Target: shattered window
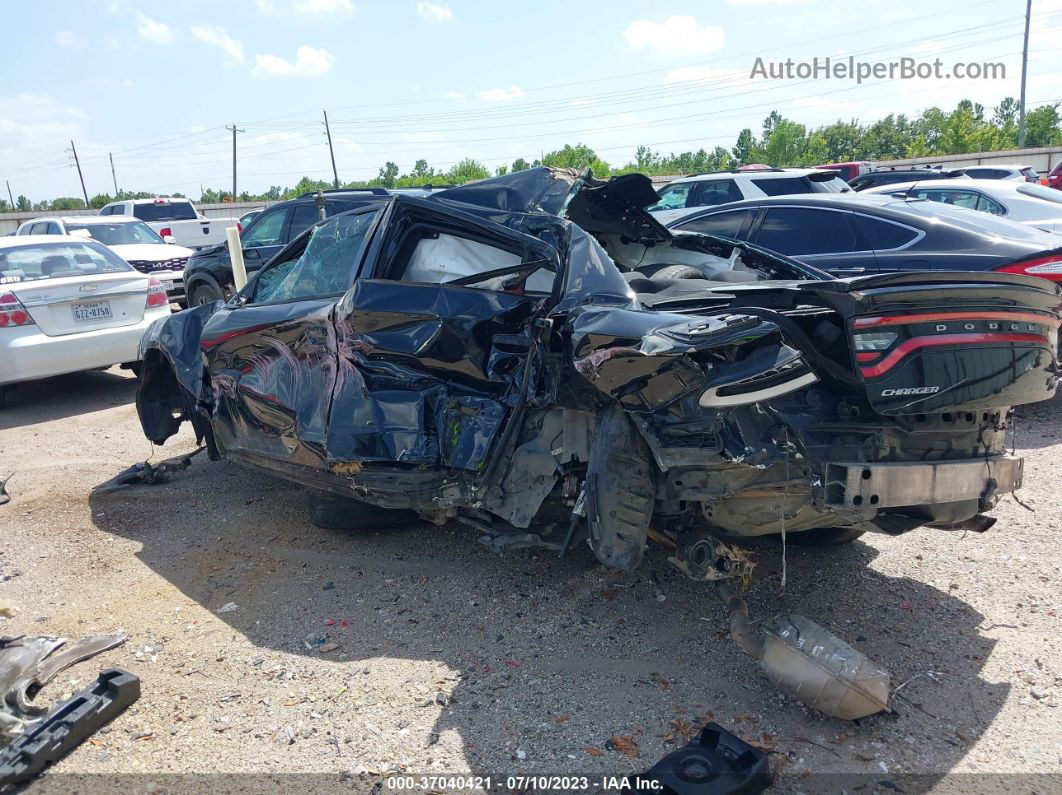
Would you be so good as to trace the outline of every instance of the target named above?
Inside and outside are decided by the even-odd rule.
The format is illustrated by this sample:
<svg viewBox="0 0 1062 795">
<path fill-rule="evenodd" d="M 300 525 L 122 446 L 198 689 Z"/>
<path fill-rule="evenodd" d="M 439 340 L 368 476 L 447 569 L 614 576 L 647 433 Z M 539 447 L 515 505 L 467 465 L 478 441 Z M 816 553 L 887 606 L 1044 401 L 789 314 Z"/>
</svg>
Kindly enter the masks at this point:
<svg viewBox="0 0 1062 795">
<path fill-rule="evenodd" d="M 351 281 L 353 269 L 369 228 L 377 213 L 372 212 L 339 216 L 314 229 L 302 255 L 269 268 L 263 272 L 255 289 L 254 303 L 285 301 L 341 293 L 347 289 Z"/>
<path fill-rule="evenodd" d="M 695 183 L 689 182 L 684 183 L 676 183 L 666 186 L 659 192 L 660 200 L 646 209 L 650 211 L 657 211 L 683 208 L 687 206 L 687 199 L 689 194 Z"/>
</svg>

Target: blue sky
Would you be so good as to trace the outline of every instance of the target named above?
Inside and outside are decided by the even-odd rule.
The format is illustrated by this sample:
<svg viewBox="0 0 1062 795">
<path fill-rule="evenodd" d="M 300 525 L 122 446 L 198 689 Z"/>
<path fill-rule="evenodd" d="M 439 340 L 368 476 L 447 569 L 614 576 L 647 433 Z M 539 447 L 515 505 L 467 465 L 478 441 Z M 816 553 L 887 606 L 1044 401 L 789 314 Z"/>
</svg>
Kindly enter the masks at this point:
<svg viewBox="0 0 1062 795">
<path fill-rule="evenodd" d="M 77 145 L 90 195 L 114 191 L 107 154 L 113 152 L 121 188 L 198 195 L 199 186 L 227 188 L 231 183 L 231 138 L 224 125 L 239 124 L 239 190 L 294 184 L 301 175 L 331 178 L 320 111 L 329 110 L 341 180 L 372 178 L 386 159 L 407 170 L 418 156 L 443 169 L 468 154 L 492 167 L 581 140 L 614 165 L 628 161 L 640 142 L 668 152 L 731 144 L 745 125 L 757 131 L 770 109 L 811 126 L 843 118 L 870 121 L 892 112 L 916 113 L 932 104 L 947 108 L 965 96 L 992 106 L 1004 95 L 1018 96 L 1024 0 L 944 0 L 931 4 L 909 0 L 740 0 L 499 3 L 480 0 L 238 0 L 227 2 L 133 3 L 128 0 L 12 4 L 4 8 L 6 81 L 0 91 L 0 179 L 34 200 L 81 193 L 76 173 L 68 163 L 69 138 Z M 939 57 L 944 63 L 992 61 L 1006 65 L 1006 79 L 984 80 L 752 80 L 748 76 L 757 56 L 770 60 L 849 57 L 870 61 Z M 1062 100 L 1062 0 L 1034 0 L 1028 96 L 1030 103 Z"/>
</svg>

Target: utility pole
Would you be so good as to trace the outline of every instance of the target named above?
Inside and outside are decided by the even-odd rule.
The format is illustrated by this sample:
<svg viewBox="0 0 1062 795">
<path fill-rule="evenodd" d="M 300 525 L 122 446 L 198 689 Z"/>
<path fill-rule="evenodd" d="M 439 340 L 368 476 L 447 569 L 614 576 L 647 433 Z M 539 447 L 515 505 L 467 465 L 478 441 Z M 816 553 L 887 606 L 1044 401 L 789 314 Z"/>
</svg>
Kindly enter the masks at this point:
<svg viewBox="0 0 1062 795">
<path fill-rule="evenodd" d="M 115 197 L 117 200 L 119 192 L 114 163 L 113 158 L 113 154 L 109 152 L 110 165 L 112 173 L 112 178 L 114 183 Z"/>
<path fill-rule="evenodd" d="M 231 130 L 232 134 L 232 201 L 235 203 L 237 199 L 237 160 L 236 139 L 237 133 L 242 133 L 246 131 L 242 129 L 238 129 L 234 122 L 231 127 L 226 127 L 227 130 Z"/>
<path fill-rule="evenodd" d="M 1031 0 L 1027 0 L 1022 59 L 1019 116 L 1017 146 L 1022 149 L 1025 143 L 1026 87 L 1026 82 L 1028 55 L 1028 50 L 1031 10 Z"/>
<path fill-rule="evenodd" d="M 333 171 L 334 179 L 334 188 L 338 190 L 340 186 L 334 155 L 333 145 L 327 115 L 327 111 L 323 109 L 324 121 Z"/>
<path fill-rule="evenodd" d="M 9 180 L 5 180 L 9 197 L 10 203 L 13 211 L 15 208 L 15 204 L 12 193 Z"/>
<path fill-rule="evenodd" d="M 73 139 L 71 142 L 71 151 L 73 155 L 74 162 L 78 172 L 84 197 L 86 208 L 89 208 L 89 200 L 77 154 Z"/>
</svg>

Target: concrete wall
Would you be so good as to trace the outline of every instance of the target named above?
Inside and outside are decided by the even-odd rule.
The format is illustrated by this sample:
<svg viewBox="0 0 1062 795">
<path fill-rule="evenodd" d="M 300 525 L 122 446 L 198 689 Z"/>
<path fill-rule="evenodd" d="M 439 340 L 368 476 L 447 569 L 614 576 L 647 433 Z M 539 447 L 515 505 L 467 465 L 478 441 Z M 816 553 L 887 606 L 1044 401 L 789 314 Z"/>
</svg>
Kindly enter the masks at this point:
<svg viewBox="0 0 1062 795">
<path fill-rule="evenodd" d="M 981 165 L 1001 165 L 1020 164 L 1032 166 L 1042 177 L 1062 159 L 1062 147 L 1043 147 L 1012 150 L 937 156 L 926 158 L 917 158 L 875 162 L 880 167 L 927 165 L 941 165 L 946 169 L 950 169 Z"/>
</svg>

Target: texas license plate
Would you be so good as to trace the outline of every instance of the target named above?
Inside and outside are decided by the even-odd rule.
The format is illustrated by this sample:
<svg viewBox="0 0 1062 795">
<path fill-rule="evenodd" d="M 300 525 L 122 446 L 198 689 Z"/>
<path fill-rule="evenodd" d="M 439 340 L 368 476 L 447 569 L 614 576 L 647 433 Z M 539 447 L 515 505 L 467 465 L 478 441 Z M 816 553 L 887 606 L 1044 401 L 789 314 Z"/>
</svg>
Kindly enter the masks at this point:
<svg viewBox="0 0 1062 795">
<path fill-rule="evenodd" d="M 172 291 L 174 284 L 173 280 L 162 280 L 161 283 L 163 288 L 168 292 Z"/>
<path fill-rule="evenodd" d="M 72 305 L 73 318 L 77 322 L 89 322 L 103 320 L 112 318 L 112 314 L 109 302 L 105 301 L 100 302 L 84 303 L 76 303 Z"/>
</svg>

